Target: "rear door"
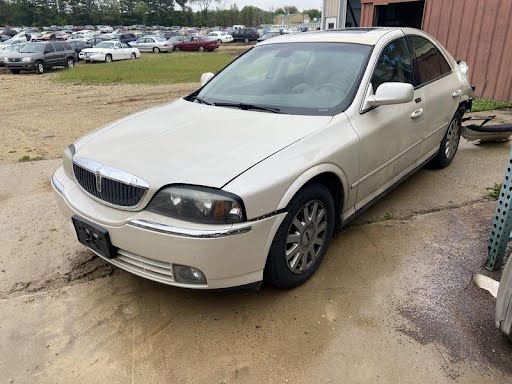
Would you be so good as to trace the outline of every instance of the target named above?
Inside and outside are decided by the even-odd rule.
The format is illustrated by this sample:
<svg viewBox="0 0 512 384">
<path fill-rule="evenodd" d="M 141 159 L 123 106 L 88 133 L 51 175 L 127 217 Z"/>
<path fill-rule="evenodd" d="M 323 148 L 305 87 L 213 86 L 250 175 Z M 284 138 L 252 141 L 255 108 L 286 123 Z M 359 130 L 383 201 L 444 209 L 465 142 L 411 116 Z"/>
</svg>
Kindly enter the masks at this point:
<svg viewBox="0 0 512 384">
<path fill-rule="evenodd" d="M 425 107 L 424 116 L 425 121 L 423 137 L 423 141 L 420 147 L 420 155 L 425 156 L 436 152 L 457 109 L 460 102 L 461 90 L 461 84 L 450 65 L 440 50 L 431 40 L 419 35 L 409 34 L 407 37 L 415 56 L 414 62 L 415 64 L 416 76 L 418 80 L 416 89 L 421 89 L 425 100 Z"/>
<path fill-rule="evenodd" d="M 58 42 L 54 42 L 53 44 L 55 48 L 55 59 L 53 63 L 53 65 L 64 65 L 66 61 L 65 58 L 65 49 L 62 43 Z"/>
<path fill-rule="evenodd" d="M 46 52 L 44 55 L 45 66 L 50 67 L 55 66 L 57 61 L 56 58 L 56 51 L 53 43 L 47 43 L 45 46 L 44 51 Z"/>
</svg>

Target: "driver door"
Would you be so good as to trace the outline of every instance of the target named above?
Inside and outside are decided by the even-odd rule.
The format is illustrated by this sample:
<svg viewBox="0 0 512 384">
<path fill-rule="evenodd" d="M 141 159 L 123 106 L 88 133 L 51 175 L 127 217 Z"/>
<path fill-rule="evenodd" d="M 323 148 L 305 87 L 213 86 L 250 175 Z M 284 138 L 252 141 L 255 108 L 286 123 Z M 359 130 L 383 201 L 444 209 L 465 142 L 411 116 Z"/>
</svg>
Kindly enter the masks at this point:
<svg viewBox="0 0 512 384">
<path fill-rule="evenodd" d="M 406 103 L 390 105 L 383 105 L 361 111 L 351 122 L 360 139 L 360 162 L 359 178 L 353 187 L 358 186 L 356 209 L 360 209 L 391 186 L 415 167 L 419 157 L 419 145 L 423 137 L 424 119 L 423 112 L 424 106 L 423 95 L 421 89 L 416 89 L 413 100 Z M 373 95 L 381 83 L 388 82 L 399 82 L 415 84 L 412 55 L 405 37 L 401 37 L 390 42 L 383 48 L 374 67 L 372 77 L 367 90 L 367 95 Z"/>
</svg>

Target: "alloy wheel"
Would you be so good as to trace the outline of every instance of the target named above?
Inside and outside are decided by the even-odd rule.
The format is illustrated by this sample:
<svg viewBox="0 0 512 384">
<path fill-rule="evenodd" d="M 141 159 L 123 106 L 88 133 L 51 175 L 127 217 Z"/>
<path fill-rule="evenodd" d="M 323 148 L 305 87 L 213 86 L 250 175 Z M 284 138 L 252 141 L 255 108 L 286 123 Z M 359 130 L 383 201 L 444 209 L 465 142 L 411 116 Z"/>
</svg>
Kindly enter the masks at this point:
<svg viewBox="0 0 512 384">
<path fill-rule="evenodd" d="M 295 274 L 301 274 L 308 270 L 315 262 L 321 253 L 325 244 L 328 219 L 327 214 L 328 211 L 322 202 L 318 200 L 314 200 L 306 203 L 296 214 L 289 228 L 286 240 L 285 255 L 286 264 L 289 270 Z"/>
<path fill-rule="evenodd" d="M 459 119 L 453 119 L 449 126 L 446 138 L 445 151 L 446 158 L 450 159 L 454 157 L 458 147 L 460 139 L 461 123 Z"/>
</svg>

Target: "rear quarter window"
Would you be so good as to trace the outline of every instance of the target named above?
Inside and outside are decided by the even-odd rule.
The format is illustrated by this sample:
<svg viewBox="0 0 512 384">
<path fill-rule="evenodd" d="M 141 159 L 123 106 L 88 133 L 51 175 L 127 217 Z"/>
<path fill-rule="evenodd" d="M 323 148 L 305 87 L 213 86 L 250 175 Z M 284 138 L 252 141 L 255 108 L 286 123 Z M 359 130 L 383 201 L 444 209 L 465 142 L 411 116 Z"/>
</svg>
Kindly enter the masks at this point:
<svg viewBox="0 0 512 384">
<path fill-rule="evenodd" d="M 64 46 L 60 43 L 53 43 L 54 46 L 56 51 L 59 52 L 64 51 Z"/>
</svg>

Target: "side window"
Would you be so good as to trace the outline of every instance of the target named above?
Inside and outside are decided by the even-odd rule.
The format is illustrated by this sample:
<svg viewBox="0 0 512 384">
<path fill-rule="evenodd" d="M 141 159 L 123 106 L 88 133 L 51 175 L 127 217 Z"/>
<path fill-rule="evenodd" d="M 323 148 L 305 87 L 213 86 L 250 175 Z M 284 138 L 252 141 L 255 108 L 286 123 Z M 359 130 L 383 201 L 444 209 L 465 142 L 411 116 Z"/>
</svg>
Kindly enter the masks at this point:
<svg viewBox="0 0 512 384">
<path fill-rule="evenodd" d="M 53 43 L 54 46 L 56 51 L 59 52 L 64 51 L 64 48 L 62 44 L 60 43 Z"/>
<path fill-rule="evenodd" d="M 65 42 L 62 43 L 62 44 L 65 49 L 68 50 L 74 50 L 74 49 L 69 43 Z M 82 47 L 83 46 L 83 42 L 79 41 L 77 43 L 76 41 L 76 45 L 79 47 Z"/>
<path fill-rule="evenodd" d="M 377 90 L 378 86 L 385 82 L 398 82 L 414 84 L 413 75 L 412 56 L 410 52 L 405 38 L 400 38 L 389 43 L 382 51 L 377 61 L 371 81 L 374 92 Z"/>
<path fill-rule="evenodd" d="M 408 38 L 414 50 L 416 58 L 416 64 L 420 85 L 434 80 L 442 76 L 447 73 L 451 72 L 451 68 L 444 57 L 434 45 L 434 44 L 425 38 L 415 35 L 410 35 Z"/>
<path fill-rule="evenodd" d="M 53 44 L 47 44 L 45 47 L 45 51 L 48 51 L 50 53 L 55 52 L 55 50 L 53 46 Z"/>
<path fill-rule="evenodd" d="M 119 49 L 122 47 L 121 44 L 122 43 L 116 43 L 114 48 Z"/>
</svg>

